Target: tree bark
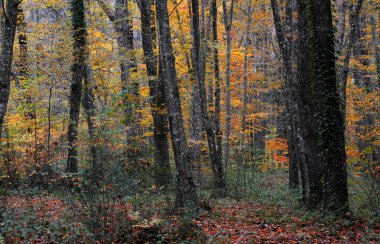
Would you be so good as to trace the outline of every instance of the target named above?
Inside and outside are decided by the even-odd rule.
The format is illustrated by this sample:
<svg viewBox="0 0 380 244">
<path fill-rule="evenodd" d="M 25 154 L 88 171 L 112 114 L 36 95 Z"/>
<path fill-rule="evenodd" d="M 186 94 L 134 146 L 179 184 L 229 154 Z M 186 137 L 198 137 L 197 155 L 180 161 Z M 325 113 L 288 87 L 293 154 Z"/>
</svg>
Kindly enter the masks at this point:
<svg viewBox="0 0 380 244">
<path fill-rule="evenodd" d="M 168 187 L 172 179 L 170 167 L 169 154 L 168 131 L 168 119 L 167 110 L 165 102 L 165 89 L 164 82 L 162 78 L 162 70 L 159 75 L 157 72 L 157 60 L 154 54 L 152 31 L 151 26 L 155 26 L 152 23 L 152 5 L 151 0 L 141 0 L 140 3 L 141 19 L 142 41 L 145 61 L 147 69 L 147 76 L 148 74 L 151 101 L 150 99 L 154 128 L 155 161 L 155 181 L 158 186 L 163 186 Z"/>
<path fill-rule="evenodd" d="M 234 4 L 234 0 L 231 0 L 231 5 L 229 13 L 228 13 L 226 0 L 223 0 L 223 14 L 224 24 L 226 32 L 227 51 L 226 58 L 226 115 L 226 129 L 224 147 L 223 157 L 224 155 L 223 161 L 224 169 L 227 176 L 227 171 L 229 159 L 229 139 L 231 131 L 231 47 L 232 43 L 231 32 L 233 18 Z"/>
<path fill-rule="evenodd" d="M 175 60 L 172 46 L 168 11 L 167 0 L 155 0 L 158 26 L 159 45 L 160 55 L 162 69 L 163 73 L 163 78 L 165 82 L 166 102 L 168 109 L 170 129 L 172 140 L 172 144 L 175 158 L 177 175 L 176 174 L 177 182 L 176 205 L 177 208 L 185 207 L 196 208 L 198 200 L 196 189 L 192 174 L 191 164 L 188 153 L 188 147 L 184 128 L 179 95 L 179 89 L 176 78 Z"/>
<path fill-rule="evenodd" d="M 242 106 L 241 137 L 241 143 L 242 147 L 241 147 L 243 155 L 243 163 L 239 162 L 238 167 L 238 171 L 237 178 L 239 184 L 241 179 L 241 174 L 243 170 L 243 166 L 245 165 L 246 161 L 246 128 L 247 100 L 248 78 L 248 65 L 249 61 L 248 57 L 249 37 L 249 36 L 251 32 L 252 12 L 252 0 L 249 0 L 247 14 L 247 19 L 245 36 L 244 43 L 244 60 L 243 83 L 243 93 L 242 100 L 243 108 Z"/>
<path fill-rule="evenodd" d="M 222 136 L 220 121 L 221 104 L 221 83 L 219 63 L 219 53 L 218 49 L 219 45 L 218 38 L 218 24 L 217 5 L 216 0 L 211 0 L 211 6 L 212 30 L 213 52 L 213 67 L 214 71 L 215 89 L 215 110 L 213 115 L 214 117 L 214 122 L 216 138 L 217 154 L 218 158 L 223 159 Z M 226 172 L 224 172 L 226 178 L 227 177 Z"/>
<path fill-rule="evenodd" d="M 72 76 L 70 96 L 69 100 L 70 106 L 70 117 L 68 131 L 68 157 L 67 161 L 66 172 L 71 173 L 78 173 L 78 153 L 77 149 L 78 143 L 78 126 L 80 111 L 80 104 L 82 93 L 82 81 L 85 72 L 86 50 L 86 27 L 84 5 L 83 0 L 71 0 L 72 23 L 73 51 L 74 62 L 72 66 Z"/>
<path fill-rule="evenodd" d="M 200 38 L 199 21 L 199 4 L 198 0 L 192 0 L 192 17 L 193 51 L 194 55 L 193 60 L 193 68 L 195 77 L 197 81 L 199 94 L 199 102 L 201 113 L 202 118 L 203 126 L 206 132 L 211 162 L 212 167 L 214 175 L 214 181 L 217 195 L 221 195 L 222 196 L 226 195 L 226 183 L 224 177 L 224 173 L 223 166 L 221 158 L 218 157 L 216 145 L 216 139 L 214 130 L 212 122 L 209 118 L 207 107 L 206 89 L 204 82 L 204 77 L 202 74 L 202 59 Z"/>
<path fill-rule="evenodd" d="M 20 1 L 16 0 L 0 0 L 0 4 L 2 9 L 0 18 L 3 19 L 0 30 L 2 31 L 0 34 L 1 45 L 0 46 L 0 111 L 0 139 L 3 125 L 9 97 L 10 89 L 10 81 L 12 65 L 13 57 L 13 49 L 15 37 L 16 29 L 17 18 L 18 8 Z"/>
</svg>

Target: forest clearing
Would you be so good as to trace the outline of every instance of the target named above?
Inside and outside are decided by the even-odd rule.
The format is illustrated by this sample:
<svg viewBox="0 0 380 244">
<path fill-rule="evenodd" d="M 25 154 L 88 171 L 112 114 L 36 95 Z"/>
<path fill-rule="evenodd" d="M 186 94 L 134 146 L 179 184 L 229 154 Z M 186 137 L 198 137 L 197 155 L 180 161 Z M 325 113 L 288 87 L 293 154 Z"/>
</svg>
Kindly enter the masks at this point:
<svg viewBox="0 0 380 244">
<path fill-rule="evenodd" d="M 0 243 L 380 243 L 380 0 L 57 0 L 0 0 Z"/>
</svg>

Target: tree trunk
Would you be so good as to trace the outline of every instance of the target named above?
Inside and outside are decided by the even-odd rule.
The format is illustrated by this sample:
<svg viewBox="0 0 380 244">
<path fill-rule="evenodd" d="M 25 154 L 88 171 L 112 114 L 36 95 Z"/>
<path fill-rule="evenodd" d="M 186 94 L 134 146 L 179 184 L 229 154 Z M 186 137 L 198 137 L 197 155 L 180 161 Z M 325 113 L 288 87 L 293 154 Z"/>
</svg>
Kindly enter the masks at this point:
<svg viewBox="0 0 380 244">
<path fill-rule="evenodd" d="M 242 112 L 241 139 L 241 143 L 242 147 L 241 147 L 243 155 L 243 162 L 238 164 L 238 172 L 237 177 L 238 183 L 240 183 L 241 175 L 241 174 L 243 170 L 242 166 L 244 166 L 246 162 L 246 150 L 247 152 L 246 143 L 246 128 L 247 100 L 248 78 L 248 65 L 249 61 L 248 58 L 249 36 L 251 32 L 252 12 L 252 0 L 249 0 L 247 14 L 247 19 L 245 36 L 244 43 L 244 58 L 243 89 L 242 103 L 243 105 Z"/>
<path fill-rule="evenodd" d="M 228 13 L 226 0 L 223 0 L 223 15 L 227 41 L 226 68 L 226 128 L 223 157 L 224 155 L 223 161 L 224 169 L 227 176 L 227 172 L 229 157 L 229 139 L 231 131 L 231 47 L 232 43 L 231 32 L 233 17 L 234 4 L 234 0 L 231 0 L 230 12 Z"/>
<path fill-rule="evenodd" d="M 299 0 L 299 41 L 298 72 L 300 99 L 302 103 L 300 114 L 301 118 L 301 143 L 307 168 L 308 184 L 308 207 L 316 208 L 322 204 L 324 208 L 340 214 L 348 210 L 348 197 L 346 164 L 343 117 L 340 108 L 340 103 L 336 71 L 335 48 L 333 29 L 332 7 L 330 0 L 317 0 L 309 1 Z"/>
<path fill-rule="evenodd" d="M 70 119 L 68 129 L 68 155 L 66 172 L 73 173 L 78 173 L 78 153 L 77 149 L 78 143 L 78 126 L 80 111 L 80 105 L 82 89 L 82 81 L 85 72 L 86 32 L 85 13 L 83 0 L 72 0 L 71 3 L 72 20 L 73 50 L 73 58 L 74 62 L 72 66 L 72 74 L 71 89 L 69 101 L 70 105 Z"/>
<path fill-rule="evenodd" d="M 318 71 L 317 76 L 318 82 L 317 87 L 320 106 L 317 113 L 319 126 L 318 130 L 319 144 L 321 147 L 321 156 L 324 173 L 323 177 L 324 187 L 324 208 L 338 213 L 344 211 L 348 211 L 348 198 L 347 177 L 343 115 L 340 109 L 340 101 L 338 87 L 338 82 L 336 72 L 335 44 L 334 39 L 334 33 L 331 0 L 314 0 L 312 8 L 315 21 L 315 39 L 317 47 L 315 54 L 317 58 Z M 360 11 L 361 0 L 359 0 L 356 12 Z"/>
<path fill-rule="evenodd" d="M 215 108 L 213 116 L 214 116 L 214 122 L 216 138 L 217 156 L 219 159 L 223 159 L 222 136 L 220 121 L 221 104 L 221 82 L 219 64 L 219 57 L 218 46 L 219 48 L 218 39 L 218 29 L 217 5 L 216 0 L 211 0 L 211 6 L 212 30 L 213 52 L 213 66 L 214 70 L 215 90 Z M 226 172 L 224 172 L 226 178 L 227 177 Z"/>
<path fill-rule="evenodd" d="M 142 41 L 145 61 L 147 68 L 147 76 L 148 74 L 151 101 L 150 99 L 154 128 L 155 159 L 155 181 L 158 186 L 163 186 L 168 187 L 172 179 L 170 167 L 169 156 L 168 129 L 168 124 L 167 109 L 165 103 L 165 89 L 164 82 L 162 78 L 162 71 L 157 75 L 157 60 L 154 54 L 153 43 L 152 30 L 151 26 L 155 26 L 152 19 L 152 5 L 151 0 L 142 0 L 140 3 L 141 19 Z"/>
<path fill-rule="evenodd" d="M 193 66 L 194 74 L 198 84 L 199 98 L 199 102 L 201 113 L 203 125 L 206 132 L 211 162 L 212 167 L 214 175 L 215 186 L 217 195 L 221 195 L 222 196 L 226 195 L 226 183 L 224 177 L 224 172 L 223 168 L 222 161 L 218 156 L 216 146 L 216 139 L 214 130 L 212 122 L 209 118 L 207 107 L 206 90 L 204 82 L 204 77 L 202 74 L 202 59 L 200 38 L 199 21 L 199 4 L 198 0 L 192 0 L 192 13 L 193 55 Z"/>
<path fill-rule="evenodd" d="M 158 27 L 159 45 L 160 55 L 163 77 L 165 84 L 166 102 L 168 109 L 170 129 L 172 139 L 172 143 L 176 165 L 177 188 L 176 201 L 176 208 L 187 207 L 196 208 L 198 200 L 196 189 L 193 178 L 191 164 L 188 154 L 188 150 L 181 109 L 181 105 L 179 95 L 179 89 L 176 78 L 175 60 L 172 46 L 168 11 L 167 0 L 155 0 L 156 7 Z"/>
<path fill-rule="evenodd" d="M 11 72 L 13 57 L 13 49 L 16 30 L 18 7 L 20 1 L 16 0 L 9 0 L 5 2 L 5 0 L 0 0 L 0 4 L 5 8 L 0 11 L 0 18 L 3 19 L 0 30 L 2 31 L 0 34 L 1 45 L 0 46 L 0 111 L 0 139 L 1 137 L 1 133 L 8 102 L 10 90 L 10 82 Z"/>
<path fill-rule="evenodd" d="M 370 18 L 371 29 L 372 41 L 373 49 L 374 47 L 375 62 L 377 74 L 377 77 L 378 87 L 380 87 L 380 52 L 379 43 L 379 39 L 377 38 L 376 27 L 375 19 L 373 15 L 371 15 Z"/>
<path fill-rule="evenodd" d="M 311 41 L 309 26 L 313 25 L 310 15 L 310 6 L 307 0 L 298 0 L 298 32 L 299 38 L 298 42 L 297 65 L 297 97 L 299 120 L 299 132 L 300 152 L 301 156 L 300 167 L 303 171 L 301 175 L 305 177 L 305 184 L 301 184 L 305 189 L 306 196 L 305 201 L 309 209 L 314 209 L 319 207 L 323 200 L 322 190 L 322 167 L 318 153 L 318 147 L 317 124 L 314 117 L 317 102 L 316 83 L 315 71 L 314 62 L 315 45 Z"/>
</svg>

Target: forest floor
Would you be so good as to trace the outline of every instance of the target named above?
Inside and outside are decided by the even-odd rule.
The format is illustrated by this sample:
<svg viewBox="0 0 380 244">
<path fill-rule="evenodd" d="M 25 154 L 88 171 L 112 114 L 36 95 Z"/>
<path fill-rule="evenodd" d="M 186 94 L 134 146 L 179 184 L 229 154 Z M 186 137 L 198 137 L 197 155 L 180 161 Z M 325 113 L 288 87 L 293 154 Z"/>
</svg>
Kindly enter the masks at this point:
<svg viewBox="0 0 380 244">
<path fill-rule="evenodd" d="M 280 176 L 275 173 L 268 178 L 255 182 L 261 186 L 252 188 L 261 190 L 256 192 L 251 190 L 250 194 L 251 198 L 233 198 L 215 199 L 207 198 L 204 202 L 207 210 L 201 210 L 195 219 L 190 213 L 187 218 L 176 215 L 173 206 L 173 197 L 166 196 L 150 192 L 145 198 L 141 196 L 133 200 L 124 198 L 120 199 L 111 195 L 97 196 L 91 199 L 84 195 L 41 191 L 14 191 L 0 197 L 0 243 L 80 243 L 134 243 L 177 243 L 181 242 L 194 243 L 380 243 L 380 224 L 369 221 L 350 214 L 338 219 L 315 212 L 304 211 L 294 200 L 295 197 L 278 186 L 282 185 L 286 189 Z"/>
</svg>

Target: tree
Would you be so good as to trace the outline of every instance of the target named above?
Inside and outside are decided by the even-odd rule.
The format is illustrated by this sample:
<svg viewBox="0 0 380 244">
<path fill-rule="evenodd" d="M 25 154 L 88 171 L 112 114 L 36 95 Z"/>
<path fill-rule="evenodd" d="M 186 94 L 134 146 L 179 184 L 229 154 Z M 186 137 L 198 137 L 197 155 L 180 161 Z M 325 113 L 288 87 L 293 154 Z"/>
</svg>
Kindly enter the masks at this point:
<svg viewBox="0 0 380 244">
<path fill-rule="evenodd" d="M 298 124 L 299 119 L 297 110 L 298 108 L 296 100 L 297 97 L 295 93 L 294 81 L 295 77 L 294 72 L 292 67 L 293 63 L 292 56 L 292 35 L 292 27 L 293 23 L 292 19 L 293 11 L 293 1 L 291 0 L 286 1 L 285 18 L 284 22 L 281 21 L 281 15 L 277 0 L 271 0 L 271 4 L 272 10 L 276 33 L 281 55 L 283 66 L 283 71 L 285 82 L 285 97 L 286 121 L 287 125 L 286 130 L 286 134 L 288 142 L 289 168 L 289 186 L 292 188 L 299 186 L 304 187 L 305 183 L 299 180 L 300 169 L 302 175 L 304 175 L 299 156 L 299 146 L 298 135 L 296 124 Z"/>
<path fill-rule="evenodd" d="M 68 130 L 68 155 L 66 171 L 70 173 L 77 173 L 78 169 L 78 153 L 77 149 L 78 145 L 78 126 L 80 111 L 80 105 L 82 94 L 82 80 L 84 76 L 86 67 L 85 63 L 86 59 L 86 34 L 85 9 L 83 0 L 71 0 L 72 25 L 73 47 L 73 56 L 72 75 L 70 95 L 69 101 L 70 105 L 70 118 Z"/>
<path fill-rule="evenodd" d="M 0 37 L 1 42 L 0 49 L 0 113 L 0 139 L 3 125 L 9 97 L 10 89 L 10 84 L 11 72 L 13 57 L 13 49 L 15 37 L 17 20 L 18 6 L 21 2 L 17 0 L 0 0 L 1 7 L 0 14 L 0 32 L 1 30 Z"/>
<path fill-rule="evenodd" d="M 184 130 L 178 86 L 176 78 L 175 60 L 172 46 L 168 11 L 167 0 L 155 0 L 158 28 L 160 66 L 162 66 L 163 78 L 165 82 L 166 102 L 168 109 L 170 129 L 172 139 L 172 143 L 175 159 L 177 172 L 176 177 L 177 182 L 176 205 L 179 208 L 187 206 L 195 208 L 197 204 L 197 193 L 192 174 L 191 164 L 188 153 L 188 147 L 185 132 Z"/>
<path fill-rule="evenodd" d="M 227 170 L 229 158 L 229 144 L 231 129 L 231 50 L 232 42 L 231 33 L 233 17 L 234 5 L 234 0 L 231 0 L 231 4 L 230 11 L 228 12 L 226 0 L 223 0 L 223 15 L 224 25 L 226 33 L 226 42 L 227 46 L 226 63 L 227 61 L 226 68 L 226 127 L 224 147 L 223 153 L 224 159 L 223 157 L 224 162 L 223 162 L 226 174 Z"/>
<path fill-rule="evenodd" d="M 214 129 L 212 121 L 210 120 L 207 108 L 206 91 L 204 81 L 204 77 L 201 73 L 202 69 L 201 65 L 203 64 L 202 59 L 200 38 L 199 21 L 199 4 L 198 0 L 192 0 L 192 23 L 193 45 L 193 51 L 194 55 L 193 60 L 193 68 L 196 80 L 198 85 L 199 97 L 200 98 L 199 102 L 201 113 L 202 118 L 203 126 L 206 132 L 209 150 L 214 177 L 215 185 L 218 195 L 226 195 L 226 183 L 224 177 L 224 171 L 223 167 L 222 160 L 219 156 L 217 150 L 216 138 Z"/>
<path fill-rule="evenodd" d="M 309 208 L 316 208 L 322 205 L 326 209 L 338 213 L 345 212 L 348 208 L 348 196 L 343 117 L 340 108 L 340 101 L 337 83 L 335 51 L 333 28 L 332 8 L 330 0 L 317 0 L 309 1 L 299 0 L 298 5 L 299 26 L 298 82 L 298 89 L 301 123 L 301 147 L 308 173 L 307 177 L 309 187 L 307 199 Z"/>
<path fill-rule="evenodd" d="M 168 119 L 167 110 L 165 102 L 165 86 L 162 75 L 162 69 L 158 75 L 157 68 L 157 58 L 154 54 L 153 33 L 155 29 L 152 16 L 152 5 L 151 0 L 140 0 L 139 5 L 141 16 L 142 44 L 143 46 L 145 62 L 147 67 L 147 73 L 149 81 L 149 86 L 151 99 L 150 101 L 152 113 L 154 129 L 155 160 L 155 180 L 157 185 L 168 187 L 171 181 L 171 174 L 169 158 L 168 125 Z"/>
</svg>

